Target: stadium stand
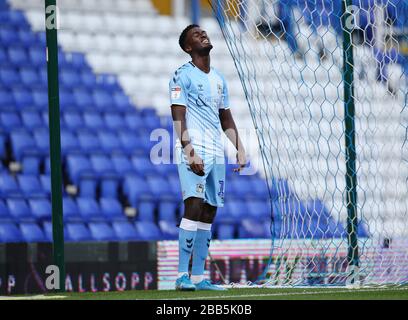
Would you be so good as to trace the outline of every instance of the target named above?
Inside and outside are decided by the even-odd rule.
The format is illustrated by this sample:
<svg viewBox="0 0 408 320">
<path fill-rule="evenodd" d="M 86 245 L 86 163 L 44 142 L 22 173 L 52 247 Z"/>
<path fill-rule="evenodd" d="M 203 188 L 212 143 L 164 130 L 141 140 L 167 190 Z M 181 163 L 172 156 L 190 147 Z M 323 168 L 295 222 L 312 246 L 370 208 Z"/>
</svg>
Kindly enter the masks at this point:
<svg viewBox="0 0 408 320">
<path fill-rule="evenodd" d="M 177 225 L 182 206 L 176 165 L 154 166 L 149 159 L 151 145 L 150 132 L 159 127 L 170 128 L 172 123 L 167 95 L 170 74 L 188 59 L 178 46 L 177 35 L 190 21 L 181 19 L 175 20 L 156 13 L 150 1 L 111 0 L 61 0 L 61 21 L 59 57 L 60 71 L 61 129 L 64 188 L 64 216 L 66 241 L 150 240 L 177 238 Z M 0 242 L 25 242 L 51 241 L 50 170 L 48 151 L 48 112 L 43 2 L 39 0 L 0 0 L 0 121 L 1 125 L 0 140 L 1 164 L 0 171 Z M 270 203 L 265 180 L 260 174 L 236 177 L 228 170 L 227 199 L 224 208 L 219 210 L 215 227 L 215 238 L 269 238 L 271 207 L 279 230 L 283 220 L 295 214 L 304 215 L 314 229 L 331 230 L 337 226 L 320 200 L 314 200 L 319 206 L 305 204 L 297 211 L 290 207 L 290 199 L 297 196 L 285 179 L 276 179 L 275 187 L 286 192 L 288 206 L 281 208 L 276 202 Z M 215 20 L 203 19 L 203 26 L 207 29 L 215 47 L 213 62 L 224 72 L 230 83 L 231 104 L 239 126 L 245 128 L 252 128 L 242 88 L 233 63 Z M 320 220 L 313 220 L 314 210 L 327 211 L 329 221 L 322 227 Z M 129 206 L 136 209 L 136 217 L 129 217 L 124 213 Z M 20 162 L 21 171 L 10 170 L 10 164 Z M 256 143 L 247 142 L 256 158 Z M 67 191 L 72 184 L 77 188 L 77 193 Z M 321 237 L 333 236 L 333 232 L 322 232 Z M 272 189 L 272 200 L 276 201 L 277 191 Z M 300 224 L 297 229 L 284 232 L 303 232 Z M 305 237 L 316 231 L 309 229 Z M 361 225 L 363 236 L 368 234 Z"/>
</svg>

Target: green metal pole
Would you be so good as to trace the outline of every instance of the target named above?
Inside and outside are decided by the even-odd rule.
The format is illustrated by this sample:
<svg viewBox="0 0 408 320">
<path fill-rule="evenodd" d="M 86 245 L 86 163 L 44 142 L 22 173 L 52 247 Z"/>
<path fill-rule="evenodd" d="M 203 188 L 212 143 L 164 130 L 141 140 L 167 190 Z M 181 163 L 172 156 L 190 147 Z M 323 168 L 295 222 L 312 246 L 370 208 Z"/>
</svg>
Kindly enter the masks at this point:
<svg viewBox="0 0 408 320">
<path fill-rule="evenodd" d="M 57 11 L 56 0 L 45 0 L 46 37 L 47 47 L 47 61 L 48 81 L 49 115 L 50 149 L 51 175 L 52 203 L 53 246 L 53 255 L 54 263 L 59 269 L 59 280 L 60 288 L 56 290 L 60 292 L 65 292 L 65 272 L 64 249 L 63 214 L 62 193 L 61 151 L 60 130 L 60 116 L 59 93 L 58 60 L 57 23 Z"/>
<path fill-rule="evenodd" d="M 357 185 L 356 166 L 355 126 L 354 81 L 353 77 L 354 69 L 352 37 L 352 19 L 350 11 L 345 8 L 351 9 L 352 4 L 352 0 L 342 0 L 342 7 L 343 45 L 343 71 L 344 93 L 344 110 L 346 161 L 346 181 L 347 221 L 348 253 L 348 262 L 350 274 L 350 283 L 352 284 L 357 280 L 359 263 L 358 243 L 357 230 L 358 226 L 357 215 L 357 193 L 356 189 Z"/>
</svg>

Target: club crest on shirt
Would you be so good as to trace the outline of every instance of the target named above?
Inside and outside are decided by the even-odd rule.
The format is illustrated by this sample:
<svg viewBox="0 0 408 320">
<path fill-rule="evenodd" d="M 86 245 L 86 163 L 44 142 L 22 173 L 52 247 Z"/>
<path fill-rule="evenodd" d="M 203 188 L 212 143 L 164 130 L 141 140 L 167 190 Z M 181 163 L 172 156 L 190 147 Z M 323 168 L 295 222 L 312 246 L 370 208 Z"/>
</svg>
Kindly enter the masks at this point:
<svg viewBox="0 0 408 320">
<path fill-rule="evenodd" d="M 181 91 L 182 91 L 181 87 L 177 86 L 172 88 L 171 89 L 171 98 L 174 99 L 179 99 L 181 95 Z"/>
<path fill-rule="evenodd" d="M 199 193 L 203 193 L 204 191 L 204 185 L 202 184 L 197 184 L 196 187 L 196 192 Z"/>
<path fill-rule="evenodd" d="M 222 93 L 222 85 L 221 84 L 217 84 L 217 87 L 218 95 L 221 95 Z"/>
</svg>

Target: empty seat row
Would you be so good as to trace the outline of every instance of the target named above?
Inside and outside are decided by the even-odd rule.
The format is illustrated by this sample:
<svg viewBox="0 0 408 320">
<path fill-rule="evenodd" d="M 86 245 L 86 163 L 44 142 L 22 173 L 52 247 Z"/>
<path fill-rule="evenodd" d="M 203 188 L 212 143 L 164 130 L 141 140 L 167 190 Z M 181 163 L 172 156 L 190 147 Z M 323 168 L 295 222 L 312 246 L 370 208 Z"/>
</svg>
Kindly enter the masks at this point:
<svg viewBox="0 0 408 320">
<path fill-rule="evenodd" d="M 116 88 L 109 90 L 105 88 L 96 87 L 93 89 L 87 89 L 82 86 L 72 90 L 61 89 L 60 94 L 60 109 L 94 109 L 98 111 L 114 111 L 127 112 L 134 108 L 129 98 L 127 97 Z M 44 82 L 44 86 L 41 88 L 30 87 L 30 89 L 21 86 L 22 81 L 18 78 L 7 83 L 9 84 L 15 81 L 16 86 L 7 90 L 4 86 L 0 86 L 0 109 L 8 109 L 12 110 L 21 109 L 40 109 L 45 110 L 48 106 L 48 93 Z M 44 78 L 46 75 L 44 70 Z"/>
</svg>

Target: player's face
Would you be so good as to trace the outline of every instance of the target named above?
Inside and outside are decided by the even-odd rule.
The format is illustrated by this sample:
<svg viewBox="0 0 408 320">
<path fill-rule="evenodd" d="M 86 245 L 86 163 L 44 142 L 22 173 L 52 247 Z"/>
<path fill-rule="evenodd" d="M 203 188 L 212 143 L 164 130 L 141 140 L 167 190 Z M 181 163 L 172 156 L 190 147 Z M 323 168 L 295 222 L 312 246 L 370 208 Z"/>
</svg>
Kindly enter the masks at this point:
<svg viewBox="0 0 408 320">
<path fill-rule="evenodd" d="M 187 51 L 191 53 L 192 52 L 204 52 L 208 51 L 209 52 L 213 47 L 209 38 L 206 32 L 200 28 L 199 27 L 195 27 L 189 31 Z"/>
</svg>

